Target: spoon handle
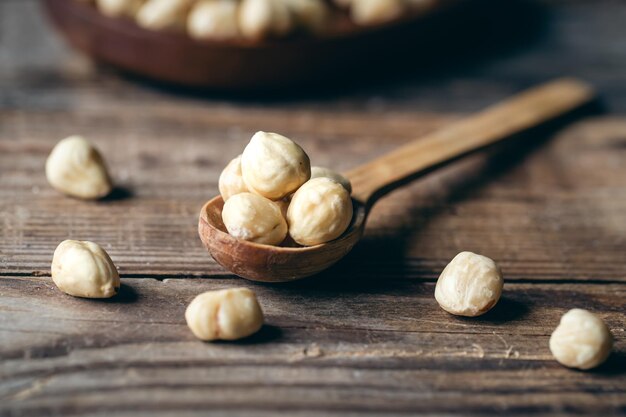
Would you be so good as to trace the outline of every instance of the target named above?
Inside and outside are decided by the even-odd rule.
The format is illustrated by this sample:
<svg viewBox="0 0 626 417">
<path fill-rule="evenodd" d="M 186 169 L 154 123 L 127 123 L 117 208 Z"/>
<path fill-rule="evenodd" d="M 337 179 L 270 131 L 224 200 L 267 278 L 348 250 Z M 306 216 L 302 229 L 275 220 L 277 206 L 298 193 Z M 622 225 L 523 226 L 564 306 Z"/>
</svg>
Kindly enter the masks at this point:
<svg viewBox="0 0 626 417">
<path fill-rule="evenodd" d="M 346 174 L 352 183 L 354 198 L 370 206 L 378 197 L 402 184 L 406 180 L 414 176 L 474 151 L 478 150 L 567 113 L 594 99 L 594 91 L 589 85 L 579 80 L 568 78 L 563 78 L 549 82 L 516 95 L 504 101 L 489 107 L 478 113 L 421 137 L 391 152 L 350 171 Z"/>
</svg>

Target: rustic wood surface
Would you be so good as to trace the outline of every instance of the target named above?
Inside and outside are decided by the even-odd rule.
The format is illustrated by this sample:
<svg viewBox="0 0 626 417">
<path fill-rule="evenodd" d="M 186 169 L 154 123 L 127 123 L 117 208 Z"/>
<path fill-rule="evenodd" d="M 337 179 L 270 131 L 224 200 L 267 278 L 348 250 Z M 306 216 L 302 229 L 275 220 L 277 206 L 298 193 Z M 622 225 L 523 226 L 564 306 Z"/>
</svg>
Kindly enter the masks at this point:
<svg viewBox="0 0 626 417">
<path fill-rule="evenodd" d="M 526 13 L 540 33 L 520 42 L 521 32 L 479 48 L 475 62 L 462 57 L 389 82 L 374 82 L 277 98 L 192 94 L 124 78 L 111 69 L 95 67 L 63 45 L 46 24 L 34 0 L 1 0 L 0 5 L 0 415 L 179 416 L 214 415 L 411 415 L 626 415 L 626 61 L 624 57 L 626 4 L 614 1 L 547 1 L 533 3 Z M 327 272 L 301 282 L 278 285 L 251 284 L 224 271 L 207 254 L 197 235 L 197 215 L 203 203 L 217 193 L 217 178 L 223 165 L 240 151 L 255 130 L 274 130 L 295 138 L 308 150 L 314 163 L 346 170 L 530 85 L 557 75 L 576 75 L 589 81 L 601 91 L 607 112 L 587 114 L 500 149 L 475 155 L 392 193 L 374 207 L 364 239 L 347 258 Z M 244 285 L 256 290 L 268 320 L 260 333 L 242 342 L 209 344 L 196 341 L 185 325 L 183 313 L 188 302 L 201 291 Z M 445 264 L 460 250 L 471 250 L 493 257 L 502 267 L 506 281 L 503 298 L 493 311 L 478 319 L 456 318 L 439 309 L 433 296 L 434 282 Z M 119 188 L 111 198 L 95 203 L 62 197 L 47 185 L 43 170 L 45 158 L 56 141 L 75 132 L 90 136 L 106 157 Z M 95 240 L 105 248 L 119 268 L 123 285 L 120 296 L 104 301 L 77 299 L 60 293 L 48 277 L 53 248 L 65 238 Z M 547 339 L 563 313 L 574 306 L 590 309 L 605 319 L 616 339 L 614 355 L 600 369 L 586 373 L 565 369 L 551 358 Z"/>
</svg>

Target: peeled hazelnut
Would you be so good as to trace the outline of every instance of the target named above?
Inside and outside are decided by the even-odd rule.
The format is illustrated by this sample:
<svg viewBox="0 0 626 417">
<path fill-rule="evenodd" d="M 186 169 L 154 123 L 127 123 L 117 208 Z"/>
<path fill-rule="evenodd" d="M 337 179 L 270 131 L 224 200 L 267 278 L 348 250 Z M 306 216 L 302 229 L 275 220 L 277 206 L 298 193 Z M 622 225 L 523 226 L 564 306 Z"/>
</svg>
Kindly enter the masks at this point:
<svg viewBox="0 0 626 417">
<path fill-rule="evenodd" d="M 174 28 L 183 27 L 186 20 L 186 16 L 192 3 L 192 0 L 147 0 L 143 6 L 139 10 L 136 16 L 136 20 L 139 26 L 152 30 L 160 30 Z"/>
<path fill-rule="evenodd" d="M 194 5 L 188 17 L 188 22 L 187 29 L 191 37 L 198 39 L 225 39 L 234 38 L 239 35 L 238 20 L 238 3 L 234 0 L 203 0 Z"/>
<path fill-rule="evenodd" d="M 117 269 L 108 255 L 100 246 L 95 243 L 87 241 L 65 240 L 58 245 L 54 253 L 51 269 L 52 279 L 60 290 L 72 296 L 88 298 L 109 298 L 116 294 L 120 286 L 120 279 Z"/>
<path fill-rule="evenodd" d="M 446 266 L 438 279 L 435 290 L 435 298 L 443 309 L 452 314 L 472 317 L 484 314 L 496 304 L 500 298 L 503 286 L 503 279 L 500 271 L 494 261 L 487 257 L 470 252 L 461 252 Z"/>
<path fill-rule="evenodd" d="M 239 155 L 230 162 L 222 172 L 218 181 L 218 185 L 220 193 L 224 201 L 227 201 L 233 195 L 249 191 L 243 179 L 241 169 L 241 155 Z"/>
<path fill-rule="evenodd" d="M 352 192 L 352 187 L 350 181 L 345 177 L 339 173 L 333 170 L 324 167 L 313 166 L 311 169 L 311 179 L 316 178 L 325 177 L 334 180 L 339 183 L 350 193 Z"/>
<path fill-rule="evenodd" d="M 240 193 L 229 198 L 224 205 L 222 212 L 222 217 L 224 224 L 230 235 L 237 238 L 258 243 L 272 245 L 277 245 L 283 241 L 287 234 L 287 224 L 278 205 L 272 201 L 256 194 L 248 193 Z"/>
<path fill-rule="evenodd" d="M 186 310 L 185 315 L 186 322 L 195 336 L 203 341 L 222 340 L 236 340 L 256 333 L 263 326 L 263 312 L 253 291 L 246 288 L 236 288 L 223 290 L 206 292 L 199 295 L 190 303 Z"/>
<path fill-rule="evenodd" d="M 246 185 L 250 191 L 273 200 L 278 200 L 292 193 L 308 180 L 311 174 L 309 158 L 302 148 L 290 139 L 275 133 L 257 132 L 243 151 L 241 162 L 242 175 Z"/>
<path fill-rule="evenodd" d="M 243 35 L 248 38 L 255 39 L 261 39 L 273 36 L 280 36 L 289 33 L 293 28 L 294 22 L 289 10 L 283 0 L 242 0 L 240 5 L 239 18 L 239 27 Z"/>
<path fill-rule="evenodd" d="M 581 309 L 572 309 L 562 316 L 559 324 L 552 334 L 549 343 L 550 350 L 558 362 L 567 367 L 585 370 L 599 366 L 607 359 L 611 352 L 613 343 L 613 339 L 610 331 L 603 320 L 589 311 Z"/>
<path fill-rule="evenodd" d="M 86 140 L 79 136 L 73 136 L 62 140 L 56 145 L 47 159 L 45 168 L 48 181 L 56 190 L 71 196 L 86 199 L 96 199 L 106 196 L 112 189 L 112 184 L 103 159 L 99 152 Z"/>
<path fill-rule="evenodd" d="M 139 9 L 143 5 L 144 0 L 97 0 L 96 3 L 98 8 L 102 14 L 113 17 L 125 16 L 130 17 L 134 17 Z"/>
<path fill-rule="evenodd" d="M 310 246 L 327 242 L 338 238 L 348 227 L 351 221 L 353 213 L 352 201 L 349 194 L 344 187 L 337 182 L 328 178 L 316 178 L 308 181 L 294 193 L 288 208 L 287 215 L 289 227 L 289 234 L 296 243 L 306 246 Z"/>
<path fill-rule="evenodd" d="M 363 25 L 371 25 L 385 23 L 400 17 L 405 12 L 406 6 L 405 0 L 353 0 L 351 3 L 351 18 L 355 23 Z"/>
</svg>

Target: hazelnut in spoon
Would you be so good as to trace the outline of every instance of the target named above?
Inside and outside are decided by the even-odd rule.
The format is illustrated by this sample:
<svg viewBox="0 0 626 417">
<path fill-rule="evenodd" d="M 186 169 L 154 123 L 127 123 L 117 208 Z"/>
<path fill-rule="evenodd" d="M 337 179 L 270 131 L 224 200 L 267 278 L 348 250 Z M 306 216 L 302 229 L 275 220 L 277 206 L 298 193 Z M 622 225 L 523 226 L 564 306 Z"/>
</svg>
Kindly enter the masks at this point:
<svg viewBox="0 0 626 417">
<path fill-rule="evenodd" d="M 254 281 L 271 282 L 283 282 L 296 280 L 319 273 L 343 258 L 356 244 L 363 234 L 368 214 L 372 206 L 378 198 L 409 180 L 451 161 L 561 116 L 591 101 L 595 94 L 589 85 L 574 79 L 558 79 L 517 95 L 467 118 L 428 134 L 368 163 L 349 171 L 346 175 L 352 184 L 353 216 L 350 226 L 339 238 L 326 243 L 305 247 L 278 247 L 238 239 L 228 234 L 222 220 L 222 210 L 224 203 L 221 196 L 214 197 L 202 207 L 199 219 L 199 235 L 207 250 L 220 265 L 237 275 Z"/>
</svg>

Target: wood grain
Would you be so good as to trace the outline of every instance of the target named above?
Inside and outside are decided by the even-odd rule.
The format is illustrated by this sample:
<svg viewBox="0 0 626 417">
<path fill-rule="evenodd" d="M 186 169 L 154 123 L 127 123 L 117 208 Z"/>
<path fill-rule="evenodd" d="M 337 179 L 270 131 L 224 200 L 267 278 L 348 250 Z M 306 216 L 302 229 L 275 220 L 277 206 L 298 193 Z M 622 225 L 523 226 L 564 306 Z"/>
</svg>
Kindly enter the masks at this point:
<svg viewBox="0 0 626 417">
<path fill-rule="evenodd" d="M 6 277 L 0 281 L 3 337 L 12 337 L 11 346 L 2 345 L 0 353 L 5 359 L 0 366 L 1 407 L 19 414 L 52 410 L 61 415 L 76 415 L 92 410 L 107 413 L 137 409 L 176 413 L 204 407 L 217 411 L 293 411 L 301 409 L 322 413 L 346 410 L 359 411 L 444 413 L 462 409 L 467 413 L 494 413 L 525 414 L 533 412 L 616 413 L 626 408 L 623 307 L 626 287 L 621 284 L 506 284 L 503 300 L 492 312 L 478 319 L 455 318 L 439 308 L 433 298 L 434 284 L 400 280 L 345 282 L 338 285 L 336 280 L 314 281 L 278 286 L 247 284 L 257 292 L 267 316 L 267 326 L 255 337 L 236 343 L 203 343 L 195 340 L 184 324 L 185 305 L 199 292 L 231 286 L 231 280 L 181 279 L 123 279 L 122 299 L 104 302 L 76 299 L 60 293 L 48 278 Z M 593 373 L 573 372 L 552 361 L 547 345 L 549 335 L 563 312 L 573 305 L 585 305 L 604 317 L 616 338 L 616 354 L 604 367 Z"/>
<path fill-rule="evenodd" d="M 29 124 L 18 114 L 0 113 L 0 215 L 3 239 L 0 243 L 0 273 L 47 275 L 54 247 L 65 238 L 89 239 L 102 244 L 125 276 L 221 276 L 228 274 L 207 255 L 197 236 L 197 216 L 204 201 L 217 194 L 217 178 L 222 167 L 243 148 L 253 130 L 234 133 L 216 132 L 212 117 L 184 125 L 176 136 L 159 127 L 168 122 L 159 116 L 121 123 L 101 123 L 102 115 L 83 115 L 73 131 L 67 130 L 67 115 L 52 113 L 28 115 Z M 408 186 L 376 204 L 369 219 L 365 239 L 339 268 L 367 275 L 385 274 L 433 280 L 453 255 L 465 249 L 485 254 L 499 261 L 510 280 L 625 281 L 626 269 L 623 259 L 626 243 L 623 214 L 626 209 L 624 149 L 626 123 L 620 119 L 598 118 L 576 123 L 539 146 L 492 155 L 480 154 Z M 90 203 L 62 197 L 47 185 L 42 168 L 47 154 L 57 140 L 67 134 L 88 132 L 92 140 L 100 147 L 111 167 L 112 174 L 124 191 L 117 192 L 119 199 Z M 311 154 L 313 162 L 345 170 L 412 139 L 390 135 L 382 145 L 379 138 L 357 133 L 376 130 L 377 120 L 355 114 L 348 117 L 354 122 L 351 129 L 303 135 L 288 122 L 280 132 L 297 138 Z M 415 130 L 402 114 L 396 118 L 411 133 L 422 126 L 419 118 L 414 121 Z M 341 127 L 343 115 L 334 115 Z M 388 116 L 388 123 L 393 124 L 394 116 Z"/>
<path fill-rule="evenodd" d="M 483 21 L 444 54 L 433 51 L 418 56 L 418 64 L 348 84 L 278 96 L 237 97 L 176 90 L 125 78 L 108 68 L 95 66 L 70 50 L 49 30 L 35 0 L 0 0 L 0 416 L 242 416 L 393 416 L 422 414 L 432 416 L 626 416 L 625 390 L 626 172 L 626 65 L 623 52 L 626 3 L 613 1 L 542 0 L 506 2 L 507 14 Z M 347 258 L 320 276 L 287 285 L 259 285 L 235 278 L 212 261 L 197 238 L 197 215 L 202 203 L 217 193 L 217 174 L 258 129 L 281 132 L 301 142 L 316 163 L 345 171 L 534 84 L 564 74 L 585 78 L 597 88 L 609 110 L 622 112 L 576 120 L 562 129 L 536 133 L 526 143 L 475 155 L 397 191 L 373 208 L 365 238 Z M 200 291 L 242 285 L 256 290 L 268 318 L 260 334 L 238 343 L 205 344 L 194 340 L 183 321 L 184 306 Z M 454 318 L 440 309 L 433 298 L 434 281 L 445 264 L 460 250 L 473 250 L 498 260 L 506 280 L 503 300 L 491 313 L 475 320 Z M 63 198 L 48 186 L 42 170 L 46 156 L 57 140 L 74 133 L 86 134 L 104 152 L 119 188 L 112 199 L 91 203 Z M 108 301 L 82 300 L 63 295 L 53 286 L 48 273 L 54 247 L 68 237 L 94 240 L 105 247 L 121 271 L 123 286 L 120 296 Z M 606 365 L 594 372 L 568 371 L 551 359 L 546 341 L 562 313 L 573 307 L 588 308 L 604 317 L 616 338 L 615 352 Z"/>
</svg>

